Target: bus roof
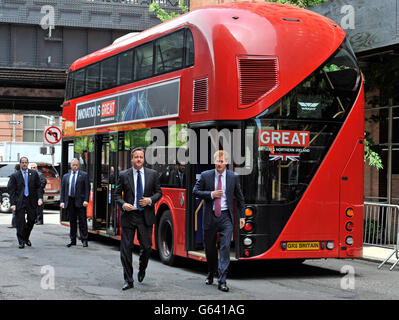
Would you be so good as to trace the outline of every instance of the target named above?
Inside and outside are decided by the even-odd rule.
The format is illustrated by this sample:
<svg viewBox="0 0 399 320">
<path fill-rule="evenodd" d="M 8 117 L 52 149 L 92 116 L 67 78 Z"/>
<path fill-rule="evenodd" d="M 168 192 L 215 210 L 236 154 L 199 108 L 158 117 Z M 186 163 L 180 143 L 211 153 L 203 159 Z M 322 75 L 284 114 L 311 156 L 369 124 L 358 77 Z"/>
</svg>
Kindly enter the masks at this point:
<svg viewBox="0 0 399 320">
<path fill-rule="evenodd" d="M 331 20 L 318 14 L 308 10 L 298 8 L 293 6 L 267 2 L 263 3 L 257 2 L 234 2 L 218 5 L 213 5 L 197 9 L 165 22 L 139 33 L 130 33 L 122 37 L 115 40 L 113 44 L 85 56 L 75 61 L 70 67 L 70 71 L 76 70 L 101 60 L 158 37 L 171 32 L 186 25 L 193 25 L 197 27 L 204 33 L 209 32 L 217 25 L 230 22 L 231 18 L 242 16 L 244 10 L 246 14 L 255 14 L 265 18 L 273 25 L 287 21 L 308 21 L 307 26 L 308 31 L 312 31 L 317 34 L 317 26 L 323 21 L 330 25 L 334 25 L 336 32 L 340 33 L 334 46 L 337 48 L 345 36 L 345 32 Z M 209 19 L 209 14 L 216 11 L 220 14 L 220 19 Z M 298 28 L 294 24 L 293 28 Z"/>
</svg>

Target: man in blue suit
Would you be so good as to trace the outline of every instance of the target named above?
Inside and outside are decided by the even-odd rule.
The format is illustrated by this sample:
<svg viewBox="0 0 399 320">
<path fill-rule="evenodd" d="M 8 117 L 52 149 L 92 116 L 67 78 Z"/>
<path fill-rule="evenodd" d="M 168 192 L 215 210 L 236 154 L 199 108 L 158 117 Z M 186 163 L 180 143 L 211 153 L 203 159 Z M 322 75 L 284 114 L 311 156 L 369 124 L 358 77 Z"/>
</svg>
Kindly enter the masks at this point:
<svg viewBox="0 0 399 320">
<path fill-rule="evenodd" d="M 73 159 L 71 163 L 71 171 L 63 176 L 61 188 L 60 203 L 60 207 L 67 210 L 70 222 L 70 243 L 66 246 L 69 247 L 76 245 L 77 227 L 77 219 L 79 219 L 79 227 L 81 239 L 84 248 L 88 246 L 88 237 L 87 216 L 86 209 L 89 203 L 90 189 L 89 181 L 87 173 L 79 169 L 80 164 L 78 159 Z"/>
<path fill-rule="evenodd" d="M 230 291 L 226 283 L 227 271 L 230 261 L 230 244 L 233 232 L 234 197 L 236 199 L 237 209 L 240 219 L 240 228 L 244 227 L 245 221 L 244 207 L 245 207 L 243 194 L 241 189 L 239 176 L 226 169 L 228 162 L 229 156 L 226 151 L 220 150 L 214 154 L 215 169 L 202 172 L 199 179 L 194 186 L 193 195 L 204 200 L 203 217 L 203 227 L 205 251 L 208 265 L 208 275 L 205 281 L 208 285 L 212 284 L 214 276 L 218 273 L 218 289 L 224 292 Z M 220 257 L 218 263 L 218 254 L 216 244 L 218 231 L 220 235 Z"/>
</svg>

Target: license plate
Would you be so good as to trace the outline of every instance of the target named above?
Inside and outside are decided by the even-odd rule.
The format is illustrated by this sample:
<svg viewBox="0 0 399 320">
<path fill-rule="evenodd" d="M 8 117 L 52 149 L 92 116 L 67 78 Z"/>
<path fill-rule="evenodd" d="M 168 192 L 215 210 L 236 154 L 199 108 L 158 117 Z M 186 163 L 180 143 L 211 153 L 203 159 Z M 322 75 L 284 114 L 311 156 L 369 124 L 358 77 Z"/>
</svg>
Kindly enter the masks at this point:
<svg viewBox="0 0 399 320">
<path fill-rule="evenodd" d="M 320 248 L 320 243 L 318 242 L 312 241 L 314 242 L 287 242 L 287 250 L 293 250 L 291 251 L 298 250 L 319 250 Z"/>
</svg>

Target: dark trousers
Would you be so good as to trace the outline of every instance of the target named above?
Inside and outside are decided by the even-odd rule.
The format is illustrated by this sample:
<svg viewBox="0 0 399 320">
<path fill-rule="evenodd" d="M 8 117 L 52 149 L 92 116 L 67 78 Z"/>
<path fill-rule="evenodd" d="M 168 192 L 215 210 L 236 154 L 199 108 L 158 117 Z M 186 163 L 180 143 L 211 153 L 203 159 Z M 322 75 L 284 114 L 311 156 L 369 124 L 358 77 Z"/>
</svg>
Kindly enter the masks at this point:
<svg viewBox="0 0 399 320">
<path fill-rule="evenodd" d="M 69 197 L 68 202 L 67 212 L 69 217 L 70 225 L 70 236 L 71 242 L 76 242 L 77 230 L 77 223 L 79 219 L 79 226 L 80 236 L 82 241 L 87 241 L 88 237 L 87 217 L 86 208 L 84 207 L 75 207 L 75 198 Z"/>
<path fill-rule="evenodd" d="M 12 214 L 12 219 L 11 226 L 15 228 L 16 228 L 16 213 L 14 210 Z"/>
<path fill-rule="evenodd" d="M 28 197 L 24 197 L 22 207 L 20 208 L 17 207 L 15 214 L 15 221 L 17 232 L 17 236 L 19 244 L 25 243 L 29 238 L 35 222 L 36 218 L 36 208 L 32 207 L 29 201 Z M 24 218 L 26 213 L 26 219 Z"/>
<path fill-rule="evenodd" d="M 120 254 L 121 262 L 123 267 L 124 279 L 126 282 L 133 283 L 133 272 L 132 257 L 134 244 L 133 243 L 136 230 L 137 230 L 137 238 L 139 242 L 140 246 L 139 263 L 139 270 L 144 271 L 147 267 L 149 258 L 151 254 L 152 238 L 152 232 L 153 226 L 147 226 L 144 221 L 143 213 L 139 213 L 136 211 L 124 214 L 132 215 L 128 226 L 122 227 L 121 239 L 120 248 Z"/>
<path fill-rule="evenodd" d="M 43 205 L 37 207 L 37 212 L 36 223 L 43 223 L 43 216 L 44 204 L 41 204 Z"/>
<path fill-rule="evenodd" d="M 209 273 L 218 274 L 218 283 L 226 283 L 228 267 L 230 263 L 230 245 L 233 232 L 233 226 L 228 210 L 222 211 L 222 215 L 219 217 L 214 216 L 212 211 L 213 220 L 209 229 L 204 230 L 204 241 L 205 251 Z M 220 256 L 218 261 L 217 240 L 217 235 L 219 231 L 220 237 Z"/>
</svg>

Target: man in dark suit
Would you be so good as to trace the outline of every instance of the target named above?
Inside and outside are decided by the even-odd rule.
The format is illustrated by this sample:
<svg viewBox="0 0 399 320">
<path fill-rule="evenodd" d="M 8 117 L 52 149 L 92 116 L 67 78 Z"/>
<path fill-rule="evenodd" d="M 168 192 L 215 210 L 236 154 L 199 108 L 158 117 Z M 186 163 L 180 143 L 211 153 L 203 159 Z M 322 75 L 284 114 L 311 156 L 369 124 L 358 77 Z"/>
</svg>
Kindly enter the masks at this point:
<svg viewBox="0 0 399 320">
<path fill-rule="evenodd" d="M 11 226 L 8 227 L 10 228 L 16 228 L 16 222 L 15 211 L 12 211 L 12 217 Z M 14 168 L 14 172 L 16 172 L 20 170 L 20 164 L 18 164 L 20 163 L 16 164 Z"/>
<path fill-rule="evenodd" d="M 176 168 L 170 171 L 169 181 L 168 185 L 171 186 L 181 188 L 185 188 L 186 186 L 185 164 L 185 163 L 177 163 Z"/>
<path fill-rule="evenodd" d="M 40 179 L 38 174 L 36 171 L 28 169 L 29 161 L 27 157 L 20 157 L 20 169 L 11 175 L 8 184 L 8 190 L 10 194 L 10 198 L 11 208 L 15 213 L 17 236 L 19 244 L 19 248 L 23 249 L 25 245 L 32 246 L 31 242 L 29 239 L 34 224 L 36 219 L 37 209 L 37 205 L 41 206 L 43 203 L 42 199 L 43 195 L 40 185 Z M 27 216 L 25 221 L 25 212 Z"/>
<path fill-rule="evenodd" d="M 81 239 L 84 248 L 88 246 L 88 238 L 87 215 L 86 209 L 89 203 L 90 191 L 90 185 L 87 173 L 79 169 L 80 163 L 78 159 L 73 159 L 71 163 L 71 171 L 63 176 L 61 187 L 60 206 L 62 209 L 66 209 L 69 217 L 70 225 L 70 243 L 66 245 L 69 247 L 76 245 L 77 227 L 77 220 L 79 220 L 79 227 Z"/>
<path fill-rule="evenodd" d="M 44 190 L 47 183 L 47 181 L 44 175 L 39 170 L 38 172 L 38 167 L 36 163 L 30 163 L 29 165 L 29 169 L 35 170 L 38 174 L 40 179 L 40 187 L 42 191 L 43 196 L 44 194 Z M 43 225 L 43 214 L 44 204 L 40 205 L 42 206 L 38 206 L 37 210 L 36 225 Z"/>
<path fill-rule="evenodd" d="M 231 171 L 226 169 L 228 162 L 228 152 L 219 149 L 214 155 L 215 169 L 202 172 L 199 179 L 194 186 L 193 195 L 204 200 L 203 217 L 203 226 L 204 244 L 208 267 L 208 275 L 205 281 L 206 284 L 212 284 L 214 276 L 218 273 L 218 289 L 225 292 L 230 291 L 226 283 L 227 271 L 230 261 L 230 244 L 233 232 L 234 197 L 236 200 L 238 213 L 240 217 L 240 228 L 244 227 L 245 221 L 244 207 L 245 207 L 243 194 L 241 189 L 239 177 Z M 218 254 L 216 244 L 218 231 L 220 234 L 220 256 L 218 264 Z"/>
<path fill-rule="evenodd" d="M 121 260 L 124 272 L 124 283 L 122 290 L 133 288 L 133 274 L 132 257 L 134 236 L 137 229 L 137 236 L 140 246 L 140 253 L 138 279 L 139 283 L 143 281 L 151 252 L 152 240 L 152 233 L 153 225 L 156 220 L 154 207 L 156 203 L 162 196 L 158 174 L 155 170 L 144 167 L 144 149 L 140 148 L 135 148 L 131 154 L 131 158 L 132 168 L 122 171 L 119 175 L 115 193 L 117 202 L 122 209 L 121 219 L 120 221 L 122 229 L 120 251 Z"/>
</svg>

